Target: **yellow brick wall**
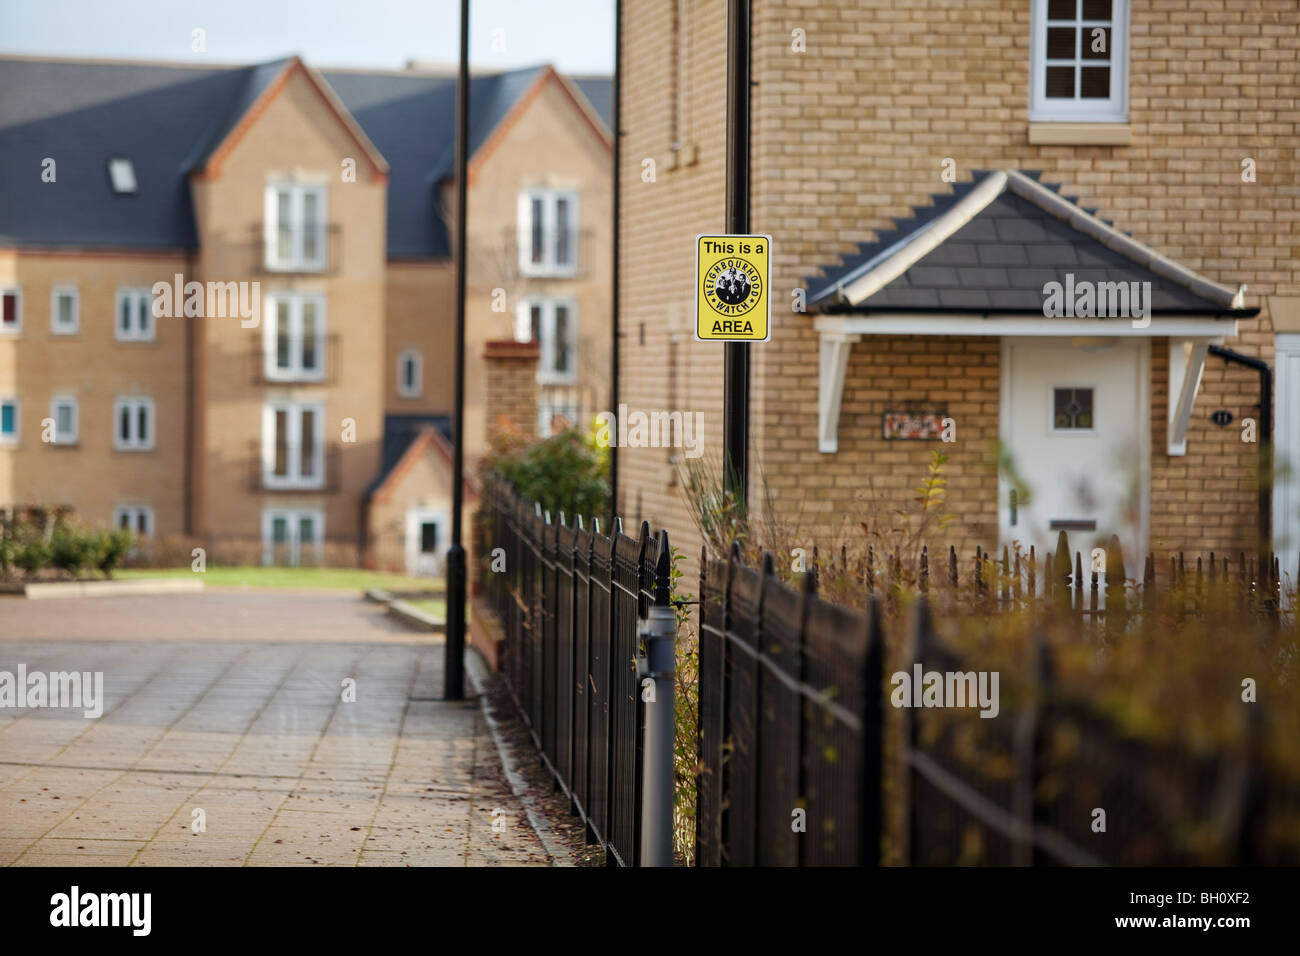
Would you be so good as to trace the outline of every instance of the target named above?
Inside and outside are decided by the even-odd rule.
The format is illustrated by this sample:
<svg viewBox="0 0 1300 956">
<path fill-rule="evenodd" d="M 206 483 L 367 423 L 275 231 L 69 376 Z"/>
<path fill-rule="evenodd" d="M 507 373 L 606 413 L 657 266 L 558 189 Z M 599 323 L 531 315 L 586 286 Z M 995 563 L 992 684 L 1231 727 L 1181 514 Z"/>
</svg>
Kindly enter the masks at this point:
<svg viewBox="0 0 1300 956">
<path fill-rule="evenodd" d="M 941 162 L 951 156 L 963 180 L 978 168 L 1044 170 L 1043 179 L 1174 260 L 1227 285 L 1249 283 L 1248 304 L 1266 309 L 1227 345 L 1271 362 L 1272 338 L 1265 297 L 1298 289 L 1296 96 L 1300 91 L 1300 9 L 1292 0 L 1167 0 L 1132 5 L 1130 79 L 1131 146 L 1043 146 L 1028 143 L 1029 3 L 1004 0 L 866 0 L 850 5 L 814 0 L 796 7 L 758 0 L 754 14 L 753 230 L 774 235 L 772 342 L 754 346 L 752 474 L 767 473 L 778 508 L 827 515 L 813 530 L 831 535 L 861 490 L 847 476 L 886 473 L 902 490 L 921 480 L 930 444 L 912 443 L 884 468 L 873 445 L 841 424 L 840 452 L 832 457 L 816 451 L 817 344 L 810 317 L 790 311 L 790 290 L 948 187 L 940 181 Z M 681 66 L 674 70 L 673 3 L 650 3 L 624 8 L 623 298 L 625 399 L 651 408 L 691 401 L 708 415 L 708 444 L 720 449 L 721 348 L 692 342 L 693 236 L 722 226 L 724 169 L 724 6 L 692 0 L 682 5 Z M 1257 393 L 1251 377 L 1210 357 L 1184 459 L 1164 455 L 1165 398 L 1157 389 L 1168 347 L 1153 341 L 1153 547 L 1237 548 L 1254 520 L 1254 498 L 1240 487 L 1253 469 L 1255 446 L 1232 441 L 1203 418 L 1214 407 L 1243 408 Z M 663 522 L 688 551 L 698 547 L 661 451 L 633 450 L 624 453 L 623 511 Z M 958 534 L 975 538 L 997 533 L 990 474 L 971 471 L 983 450 L 955 451 L 949 501 L 980 500 L 983 509 L 963 515 Z M 845 401 L 865 388 L 925 390 L 903 369 L 864 383 L 879 367 L 860 353 L 894 354 L 904 339 L 855 345 Z M 699 149 L 696 165 L 661 173 L 653 186 L 640 183 L 641 159 L 669 151 L 675 114 L 679 134 Z M 991 369 L 967 398 L 982 409 L 997 403 L 997 342 L 989 339 Z M 673 323 L 681 330 L 678 380 L 700 385 L 670 402 L 667 371 Z M 959 444 L 982 439 L 985 423 L 958 418 Z M 1240 181 L 1242 157 L 1257 160 L 1257 183 Z M 806 31 L 806 53 L 791 51 L 793 29 Z M 941 388 L 948 352 L 933 367 L 933 388 Z M 648 325 L 645 347 L 637 336 L 641 321 Z"/>
</svg>

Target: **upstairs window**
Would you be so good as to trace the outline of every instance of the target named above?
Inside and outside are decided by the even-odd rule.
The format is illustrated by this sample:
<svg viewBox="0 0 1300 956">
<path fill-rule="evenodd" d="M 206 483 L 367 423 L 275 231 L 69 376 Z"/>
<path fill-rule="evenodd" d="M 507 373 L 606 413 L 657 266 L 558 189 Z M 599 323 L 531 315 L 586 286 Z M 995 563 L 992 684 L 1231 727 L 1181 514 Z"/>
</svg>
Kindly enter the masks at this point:
<svg viewBox="0 0 1300 956">
<path fill-rule="evenodd" d="M 18 442 L 20 435 L 20 403 L 17 397 L 0 398 L 0 444 L 14 444 Z"/>
<path fill-rule="evenodd" d="M 516 320 L 516 337 L 518 341 L 538 343 L 540 352 L 538 372 L 538 381 L 543 384 L 563 384 L 575 381 L 577 345 L 576 324 L 576 311 L 572 301 L 564 299 L 526 299 L 521 302 Z"/>
<path fill-rule="evenodd" d="M 108 160 L 108 170 L 111 186 L 115 194 L 134 194 L 138 192 L 138 187 L 133 162 L 126 158 L 113 158 Z"/>
<path fill-rule="evenodd" d="M 264 406 L 262 459 L 264 483 L 267 488 L 295 487 L 318 488 L 324 485 L 324 410 L 322 405 L 286 402 L 274 402 Z"/>
<path fill-rule="evenodd" d="M 422 353 L 416 349 L 405 349 L 399 354 L 397 373 L 397 391 L 400 396 L 406 398 L 416 398 L 422 394 Z"/>
<path fill-rule="evenodd" d="M 1127 122 L 1127 64 L 1128 0 L 1033 0 L 1030 121 Z"/>
<path fill-rule="evenodd" d="M 55 286 L 52 291 L 51 302 L 51 331 L 55 334 L 75 334 L 79 329 L 79 298 L 76 286 Z"/>
<path fill-rule="evenodd" d="M 325 301 L 324 296 L 280 293 L 268 296 L 267 318 L 264 324 L 264 371 L 267 379 L 276 381 L 299 380 L 319 380 L 324 376 L 325 318 Z"/>
<path fill-rule="evenodd" d="M 326 225 L 326 187 L 295 184 L 275 184 L 268 187 L 265 195 L 264 226 L 265 266 L 272 270 L 313 272 L 323 270 L 325 263 Z"/>
<path fill-rule="evenodd" d="M 17 288 L 0 288 L 0 333 L 9 333 L 14 334 L 20 332 L 22 327 L 22 302 L 21 291 Z"/>
<path fill-rule="evenodd" d="M 77 398 L 70 396 L 56 396 L 51 400 L 50 417 L 53 421 L 52 444 L 75 445 L 78 440 L 78 423 L 79 415 Z"/>
<path fill-rule="evenodd" d="M 123 397 L 116 400 L 114 408 L 114 448 L 121 451 L 145 451 L 152 450 L 154 446 L 154 404 L 152 399 L 147 397 Z"/>
<path fill-rule="evenodd" d="M 522 274 L 532 276 L 570 276 L 576 273 L 578 224 L 577 195 L 572 191 L 544 189 L 533 189 L 521 192 L 518 203 L 519 267 Z"/>
<path fill-rule="evenodd" d="M 118 289 L 116 303 L 115 336 L 117 340 L 126 342 L 151 341 L 155 338 L 155 329 L 152 312 L 151 295 L 150 289 Z"/>
</svg>

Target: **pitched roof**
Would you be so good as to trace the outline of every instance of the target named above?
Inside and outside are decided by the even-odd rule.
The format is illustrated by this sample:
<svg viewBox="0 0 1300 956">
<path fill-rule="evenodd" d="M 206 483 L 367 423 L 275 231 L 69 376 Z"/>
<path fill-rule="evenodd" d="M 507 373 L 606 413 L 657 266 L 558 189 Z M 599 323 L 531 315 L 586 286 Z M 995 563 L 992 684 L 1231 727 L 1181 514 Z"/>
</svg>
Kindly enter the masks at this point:
<svg viewBox="0 0 1300 956">
<path fill-rule="evenodd" d="M 437 452 L 450 472 L 454 463 L 453 449 L 450 443 L 446 416 L 392 415 L 385 417 L 384 461 L 380 472 L 365 493 L 366 500 L 384 501 L 395 484 L 420 458 L 431 450 Z M 463 486 L 470 501 L 477 498 L 477 485 L 467 476 L 462 476 Z M 390 444 L 390 426 L 397 439 Z"/>
<path fill-rule="evenodd" d="M 1220 285 L 1167 258 L 1059 194 L 1059 186 L 1042 185 L 1037 172 L 977 171 L 973 182 L 956 184 L 952 193 L 935 197 L 934 205 L 915 209 L 911 215 L 817 278 L 808 279 L 809 303 L 824 312 L 907 311 L 970 313 L 1043 313 L 1045 283 L 1064 281 L 1068 272 L 1077 283 L 1151 282 L 1151 312 L 1167 314 L 1248 315 L 1256 310 L 1244 310 L 1243 291 Z"/>
<path fill-rule="evenodd" d="M 196 249 L 198 241 L 187 176 L 205 165 L 282 76 L 299 61 L 294 56 L 252 66 L 195 67 L 141 62 L 62 60 L 0 56 L 0 245 Z M 446 258 L 451 247 L 438 203 L 437 184 L 453 172 L 456 75 L 407 71 L 326 71 L 323 75 L 307 70 L 312 80 L 322 76 L 332 92 L 389 168 L 387 256 L 391 258 Z M 471 152 L 481 146 L 546 67 L 539 67 L 471 77 Z M 117 196 L 108 185 L 107 161 L 116 157 L 132 159 L 139 192 Z M 577 84 L 599 114 L 610 107 L 600 78 L 587 77 Z M 45 157 L 56 160 L 56 183 L 44 184 L 39 178 Z"/>
</svg>

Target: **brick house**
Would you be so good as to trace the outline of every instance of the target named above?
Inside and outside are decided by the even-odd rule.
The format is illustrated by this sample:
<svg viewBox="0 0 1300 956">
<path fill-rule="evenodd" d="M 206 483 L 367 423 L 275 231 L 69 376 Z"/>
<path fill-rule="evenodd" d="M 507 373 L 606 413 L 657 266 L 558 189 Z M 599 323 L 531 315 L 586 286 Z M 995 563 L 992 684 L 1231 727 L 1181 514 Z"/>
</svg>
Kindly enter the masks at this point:
<svg viewBox="0 0 1300 956">
<path fill-rule="evenodd" d="M 1300 88 L 1300 6 L 1266 0 L 968 0 L 866 0 L 849 6 L 816 0 L 796 8 L 754 0 L 752 37 L 751 231 L 773 236 L 771 340 L 752 349 L 751 504 L 761 509 L 766 500 L 810 542 L 850 539 L 873 508 L 887 517 L 914 495 L 933 450 L 946 452 L 951 542 L 974 545 L 1049 543 L 1064 526 L 1078 546 L 1118 533 L 1131 568 L 1140 553 L 1250 549 L 1255 543 L 1258 450 L 1242 420 L 1260 418 L 1258 375 L 1209 351 L 1219 345 L 1274 366 L 1277 476 L 1271 525 L 1279 548 L 1300 542 L 1300 269 L 1296 101 Z M 695 235 L 720 232 L 725 210 L 725 4 L 688 2 L 623 6 L 620 314 L 624 335 L 620 400 L 633 408 L 703 411 L 709 448 L 720 452 L 722 345 L 693 341 Z M 664 524 L 687 554 L 699 543 L 681 494 L 678 449 L 623 449 L 620 507 L 630 516 Z M 1147 315 L 1107 312 L 1122 289 L 1149 290 Z M 1095 305 L 1072 300 L 1087 285 Z M 910 427 L 931 440 L 896 438 Z"/>
<path fill-rule="evenodd" d="M 435 572 L 448 542 L 451 479 L 447 454 L 453 387 L 454 271 L 447 219 L 454 167 L 455 74 L 425 70 L 317 72 L 296 57 L 243 68 L 0 57 L 0 277 L 0 506 L 67 505 L 92 524 L 128 524 L 148 535 L 208 546 L 211 560 L 366 563 Z M 471 265 L 467 323 L 467 462 L 485 450 L 484 341 L 516 336 L 538 339 L 537 425 L 601 408 L 607 355 L 609 181 L 608 78 L 565 78 L 542 67 L 473 77 L 471 85 Z"/>
</svg>

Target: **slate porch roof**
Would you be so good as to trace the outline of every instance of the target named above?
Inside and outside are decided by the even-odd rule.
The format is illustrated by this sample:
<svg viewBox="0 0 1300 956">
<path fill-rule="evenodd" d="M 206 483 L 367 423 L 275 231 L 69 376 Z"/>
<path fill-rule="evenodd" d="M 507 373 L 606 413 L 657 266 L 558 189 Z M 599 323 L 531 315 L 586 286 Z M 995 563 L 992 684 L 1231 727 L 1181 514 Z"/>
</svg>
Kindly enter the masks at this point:
<svg viewBox="0 0 1300 956">
<path fill-rule="evenodd" d="M 1069 272 L 1076 282 L 1151 282 L 1152 314 L 1242 318 L 1258 314 L 1258 309 L 1244 309 L 1242 291 L 1215 283 L 1170 260 L 1058 193 L 1060 186 L 1040 183 L 1041 172 L 977 171 L 972 182 L 954 184 L 953 193 L 935 196 L 933 206 L 915 208 L 911 217 L 902 220 L 819 277 L 806 279 L 810 309 L 826 314 L 862 313 L 1043 314 L 1044 284 L 1065 281 Z"/>
<path fill-rule="evenodd" d="M 297 60 L 293 56 L 251 66 L 195 67 L 171 64 L 0 56 L 0 246 L 194 250 L 198 240 L 187 177 L 220 145 L 258 99 Z M 456 76 L 423 72 L 333 70 L 320 74 L 389 165 L 387 257 L 439 260 L 450 256 L 450 245 L 437 199 L 436 184 L 452 172 Z M 483 144 L 544 68 L 536 67 L 471 77 L 471 153 Z M 109 185 L 107 160 L 126 157 L 134 163 L 139 192 L 116 196 Z M 574 83 L 608 127 L 610 78 L 584 77 Z M 56 159 L 57 181 L 41 183 L 42 161 Z"/>
</svg>

